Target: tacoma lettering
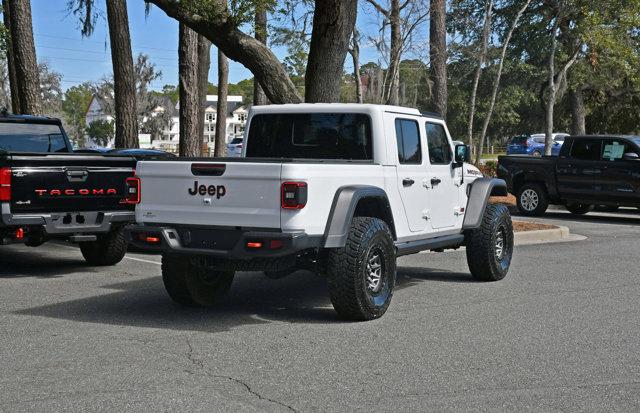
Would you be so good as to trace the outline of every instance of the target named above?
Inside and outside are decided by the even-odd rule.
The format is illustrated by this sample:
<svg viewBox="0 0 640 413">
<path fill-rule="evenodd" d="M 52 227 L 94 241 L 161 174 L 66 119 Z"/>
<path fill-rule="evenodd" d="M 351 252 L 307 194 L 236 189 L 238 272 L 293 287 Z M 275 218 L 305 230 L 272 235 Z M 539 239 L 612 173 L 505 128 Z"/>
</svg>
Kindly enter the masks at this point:
<svg viewBox="0 0 640 413">
<path fill-rule="evenodd" d="M 113 188 L 103 189 L 88 189 L 85 188 L 81 189 L 66 189 L 62 190 L 58 189 L 34 189 L 35 193 L 39 196 L 69 196 L 80 195 L 84 196 L 101 195 L 117 195 L 117 190 Z"/>
</svg>

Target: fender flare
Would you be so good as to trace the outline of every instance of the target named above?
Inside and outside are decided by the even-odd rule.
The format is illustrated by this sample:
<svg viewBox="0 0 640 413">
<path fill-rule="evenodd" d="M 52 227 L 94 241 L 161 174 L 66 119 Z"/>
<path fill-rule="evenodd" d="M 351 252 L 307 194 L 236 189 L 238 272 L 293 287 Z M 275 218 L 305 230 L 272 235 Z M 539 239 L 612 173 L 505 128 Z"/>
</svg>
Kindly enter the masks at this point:
<svg viewBox="0 0 640 413">
<path fill-rule="evenodd" d="M 481 224 L 490 196 L 504 196 L 508 195 L 506 182 L 502 179 L 483 177 L 476 180 L 469 184 L 471 186 L 467 203 L 465 215 L 462 228 L 465 230 L 478 228 Z"/>
<path fill-rule="evenodd" d="M 386 192 L 379 187 L 362 185 L 342 186 L 336 191 L 330 211 L 325 229 L 322 246 L 326 248 L 339 248 L 345 246 L 352 219 L 359 201 L 366 198 L 373 198 L 380 199 L 383 203 L 384 212 L 390 220 L 389 225 L 395 239 L 395 230 L 391 208 Z"/>
</svg>

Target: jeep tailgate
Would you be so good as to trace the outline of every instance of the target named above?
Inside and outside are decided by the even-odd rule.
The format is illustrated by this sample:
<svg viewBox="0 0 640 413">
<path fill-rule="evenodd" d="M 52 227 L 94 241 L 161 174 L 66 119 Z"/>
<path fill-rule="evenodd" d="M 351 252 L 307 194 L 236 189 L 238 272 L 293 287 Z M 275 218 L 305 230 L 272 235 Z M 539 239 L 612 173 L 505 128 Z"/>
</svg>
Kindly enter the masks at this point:
<svg viewBox="0 0 640 413">
<path fill-rule="evenodd" d="M 248 228 L 280 228 L 281 223 L 280 186 L 282 162 L 234 162 L 226 159 L 222 161 L 209 160 L 177 161 L 142 161 L 138 163 L 137 174 L 141 180 L 141 202 L 136 208 L 136 221 L 140 223 L 181 225 L 234 226 Z"/>
<path fill-rule="evenodd" d="M 9 156 L 5 161 L 11 169 L 11 213 L 16 213 L 96 211 L 131 210 L 134 206 L 123 203 L 126 192 L 126 178 L 133 176 L 135 163 L 134 158 L 79 154 L 23 154 Z"/>
</svg>

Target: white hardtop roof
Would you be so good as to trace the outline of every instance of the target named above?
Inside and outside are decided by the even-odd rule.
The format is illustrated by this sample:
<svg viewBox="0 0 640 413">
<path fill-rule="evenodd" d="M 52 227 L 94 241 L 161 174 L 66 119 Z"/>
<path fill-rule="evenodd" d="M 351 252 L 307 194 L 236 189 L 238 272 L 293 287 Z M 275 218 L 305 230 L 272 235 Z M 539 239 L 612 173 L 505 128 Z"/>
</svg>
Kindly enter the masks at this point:
<svg viewBox="0 0 640 413">
<path fill-rule="evenodd" d="M 250 111 L 254 114 L 259 113 L 305 113 L 350 112 L 361 113 L 384 112 L 390 112 L 416 116 L 420 116 L 440 118 L 440 115 L 430 114 L 423 114 L 417 109 L 397 106 L 370 104 L 344 103 L 302 103 L 298 104 L 286 104 L 276 105 L 276 104 L 260 106 L 252 106 Z"/>
</svg>

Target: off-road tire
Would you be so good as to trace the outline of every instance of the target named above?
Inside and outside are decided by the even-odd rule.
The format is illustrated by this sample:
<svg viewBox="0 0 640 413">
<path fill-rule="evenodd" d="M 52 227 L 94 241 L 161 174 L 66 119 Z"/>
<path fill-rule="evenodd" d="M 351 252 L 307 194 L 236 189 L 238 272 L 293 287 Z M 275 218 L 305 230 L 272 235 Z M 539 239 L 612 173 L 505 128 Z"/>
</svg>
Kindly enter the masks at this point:
<svg viewBox="0 0 640 413">
<path fill-rule="evenodd" d="M 592 210 L 593 206 L 589 204 L 573 203 L 567 203 L 565 206 L 567 210 L 571 213 L 575 215 L 583 215 L 587 213 Z"/>
<path fill-rule="evenodd" d="M 549 205 L 547 193 L 545 189 L 542 185 L 530 183 L 526 183 L 520 188 L 516 196 L 517 206 L 520 213 L 526 216 L 540 216 L 545 213 Z M 533 203 L 535 199 L 535 208 Z"/>
<path fill-rule="evenodd" d="M 354 217 L 351 224 L 345 246 L 341 248 L 331 249 L 328 254 L 327 265 L 327 275 L 330 297 L 333 305 L 339 316 L 344 319 L 361 321 L 379 318 L 385 313 L 391 301 L 396 279 L 396 257 L 393 237 L 386 223 L 378 218 L 364 217 Z M 376 268 L 380 268 L 379 281 L 376 288 L 371 288 L 372 283 L 367 280 L 367 276 L 371 276 L 372 265 Z M 376 261 L 380 266 L 376 267 Z"/>
<path fill-rule="evenodd" d="M 199 307 L 207 307 L 213 305 L 226 295 L 232 284 L 235 272 L 233 271 L 215 271 L 202 267 L 194 265 L 190 257 L 178 255 L 163 254 L 162 259 L 162 277 L 165 288 L 170 297 L 176 302 L 184 306 Z"/>
<path fill-rule="evenodd" d="M 128 244 L 123 227 L 114 228 L 107 234 L 99 236 L 96 241 L 87 242 L 83 242 L 79 244 L 81 252 L 87 263 L 94 266 L 111 266 L 120 262 L 126 254 Z"/>
<path fill-rule="evenodd" d="M 467 262 L 473 278 L 480 281 L 497 281 L 503 279 L 507 274 L 511 263 L 513 248 L 513 228 L 510 214 L 507 206 L 490 204 L 486 208 L 484 216 L 480 227 L 469 231 L 465 234 Z M 498 244 L 502 246 L 500 255 Z"/>
</svg>

